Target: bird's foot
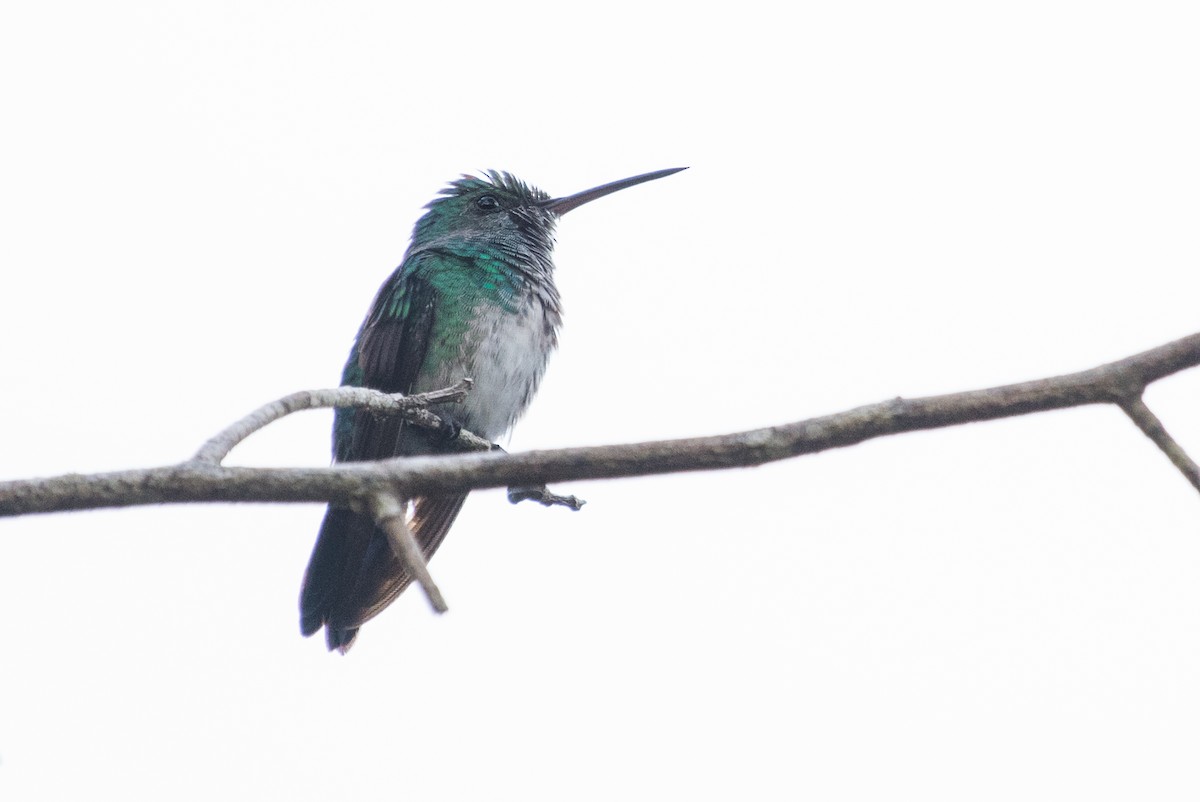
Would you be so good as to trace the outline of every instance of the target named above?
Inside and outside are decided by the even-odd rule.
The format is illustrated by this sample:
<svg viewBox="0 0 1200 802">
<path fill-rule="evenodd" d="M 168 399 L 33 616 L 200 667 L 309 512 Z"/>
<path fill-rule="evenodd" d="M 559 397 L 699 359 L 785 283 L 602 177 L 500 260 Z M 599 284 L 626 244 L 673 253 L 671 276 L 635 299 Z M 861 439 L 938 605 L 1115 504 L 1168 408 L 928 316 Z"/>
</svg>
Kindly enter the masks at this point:
<svg viewBox="0 0 1200 802">
<path fill-rule="evenodd" d="M 540 486 L 510 487 L 507 492 L 510 503 L 515 504 L 528 500 L 536 501 L 544 506 L 564 506 L 574 511 L 579 511 L 587 502 L 573 495 L 562 495 L 552 492 L 544 485 Z"/>
<path fill-rule="evenodd" d="M 535 501 L 545 506 L 564 506 L 574 511 L 580 510 L 587 502 L 573 495 L 564 496 L 553 492 L 545 485 L 537 486 L 509 487 L 507 493 L 510 503 L 515 504 L 530 500 Z M 492 453 L 508 453 L 500 444 L 493 443 L 491 449 Z"/>
</svg>

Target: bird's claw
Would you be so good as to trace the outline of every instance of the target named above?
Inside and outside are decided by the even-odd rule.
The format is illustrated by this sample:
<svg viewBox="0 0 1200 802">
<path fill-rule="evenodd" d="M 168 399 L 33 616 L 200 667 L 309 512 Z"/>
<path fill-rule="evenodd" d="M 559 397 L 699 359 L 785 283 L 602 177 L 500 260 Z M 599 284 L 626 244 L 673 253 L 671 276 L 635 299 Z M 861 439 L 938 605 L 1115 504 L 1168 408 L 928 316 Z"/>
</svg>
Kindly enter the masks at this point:
<svg viewBox="0 0 1200 802">
<path fill-rule="evenodd" d="M 564 506 L 574 511 L 579 511 L 587 502 L 573 495 L 566 496 L 557 494 L 549 490 L 544 484 L 540 486 L 512 487 L 508 488 L 507 495 L 510 503 L 515 504 L 529 500 L 533 500 L 545 506 Z"/>
</svg>

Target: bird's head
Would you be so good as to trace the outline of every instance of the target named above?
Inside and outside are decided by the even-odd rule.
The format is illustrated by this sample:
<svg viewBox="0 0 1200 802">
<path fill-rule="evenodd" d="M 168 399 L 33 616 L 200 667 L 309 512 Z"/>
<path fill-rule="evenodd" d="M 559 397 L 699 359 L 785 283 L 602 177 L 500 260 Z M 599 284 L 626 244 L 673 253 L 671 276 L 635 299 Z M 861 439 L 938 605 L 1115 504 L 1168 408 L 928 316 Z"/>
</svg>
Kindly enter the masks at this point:
<svg viewBox="0 0 1200 802">
<path fill-rule="evenodd" d="M 493 246 L 514 252 L 549 252 L 553 247 L 553 233 L 558 218 L 581 205 L 619 190 L 672 174 L 686 168 L 672 168 L 623 179 L 567 196 L 555 198 L 506 172 L 488 171 L 481 176 L 465 175 L 452 183 L 427 205 L 427 211 L 417 223 L 413 235 L 414 244 L 453 241 Z"/>
</svg>

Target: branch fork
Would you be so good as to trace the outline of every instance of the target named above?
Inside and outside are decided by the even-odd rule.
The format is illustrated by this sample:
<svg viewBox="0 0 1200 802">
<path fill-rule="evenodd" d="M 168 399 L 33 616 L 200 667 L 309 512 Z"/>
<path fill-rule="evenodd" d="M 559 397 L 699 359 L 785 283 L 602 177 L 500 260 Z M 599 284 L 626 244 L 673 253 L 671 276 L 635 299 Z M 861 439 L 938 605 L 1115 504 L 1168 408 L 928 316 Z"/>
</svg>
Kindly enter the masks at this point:
<svg viewBox="0 0 1200 802">
<path fill-rule="evenodd" d="M 360 408 L 384 415 L 402 415 L 410 424 L 436 431 L 450 431 L 451 427 L 440 417 L 428 410 L 431 406 L 448 403 L 461 403 L 470 391 L 473 381 L 469 378 L 464 378 L 450 387 L 416 395 L 390 394 L 367 388 L 345 386 L 336 388 L 297 392 L 262 406 L 224 429 L 204 443 L 185 465 L 221 467 L 221 463 L 239 443 L 276 420 L 298 411 L 322 408 Z M 401 495 L 392 490 L 376 490 L 352 506 L 365 507 L 378 526 L 386 533 L 394 553 L 422 589 L 435 613 L 444 613 L 449 609 L 429 570 L 425 558 L 408 525 L 406 505 Z M 542 485 L 538 487 L 510 488 L 509 501 L 514 504 L 524 500 L 535 500 L 546 506 L 561 505 L 577 511 L 586 503 L 574 496 L 560 496 Z M 455 426 L 451 440 L 462 451 L 488 451 L 499 448 L 488 440 Z"/>
</svg>

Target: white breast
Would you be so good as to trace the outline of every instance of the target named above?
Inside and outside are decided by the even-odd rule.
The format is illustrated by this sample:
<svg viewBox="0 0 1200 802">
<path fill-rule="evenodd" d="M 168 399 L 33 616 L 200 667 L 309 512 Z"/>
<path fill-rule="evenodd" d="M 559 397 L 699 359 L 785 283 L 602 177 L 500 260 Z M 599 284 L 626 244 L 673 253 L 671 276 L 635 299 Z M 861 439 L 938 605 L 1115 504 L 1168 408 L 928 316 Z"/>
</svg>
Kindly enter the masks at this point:
<svg viewBox="0 0 1200 802">
<path fill-rule="evenodd" d="M 465 375 L 473 380 L 472 388 L 463 405 L 438 410 L 439 414 L 450 414 L 465 428 L 485 438 L 496 440 L 504 435 L 527 408 L 545 370 L 549 355 L 557 343 L 558 314 L 549 313 L 537 296 L 527 299 L 520 312 L 513 314 L 489 305 L 475 310 L 475 321 L 461 349 L 456 374 L 443 377 L 446 386 Z"/>
</svg>

